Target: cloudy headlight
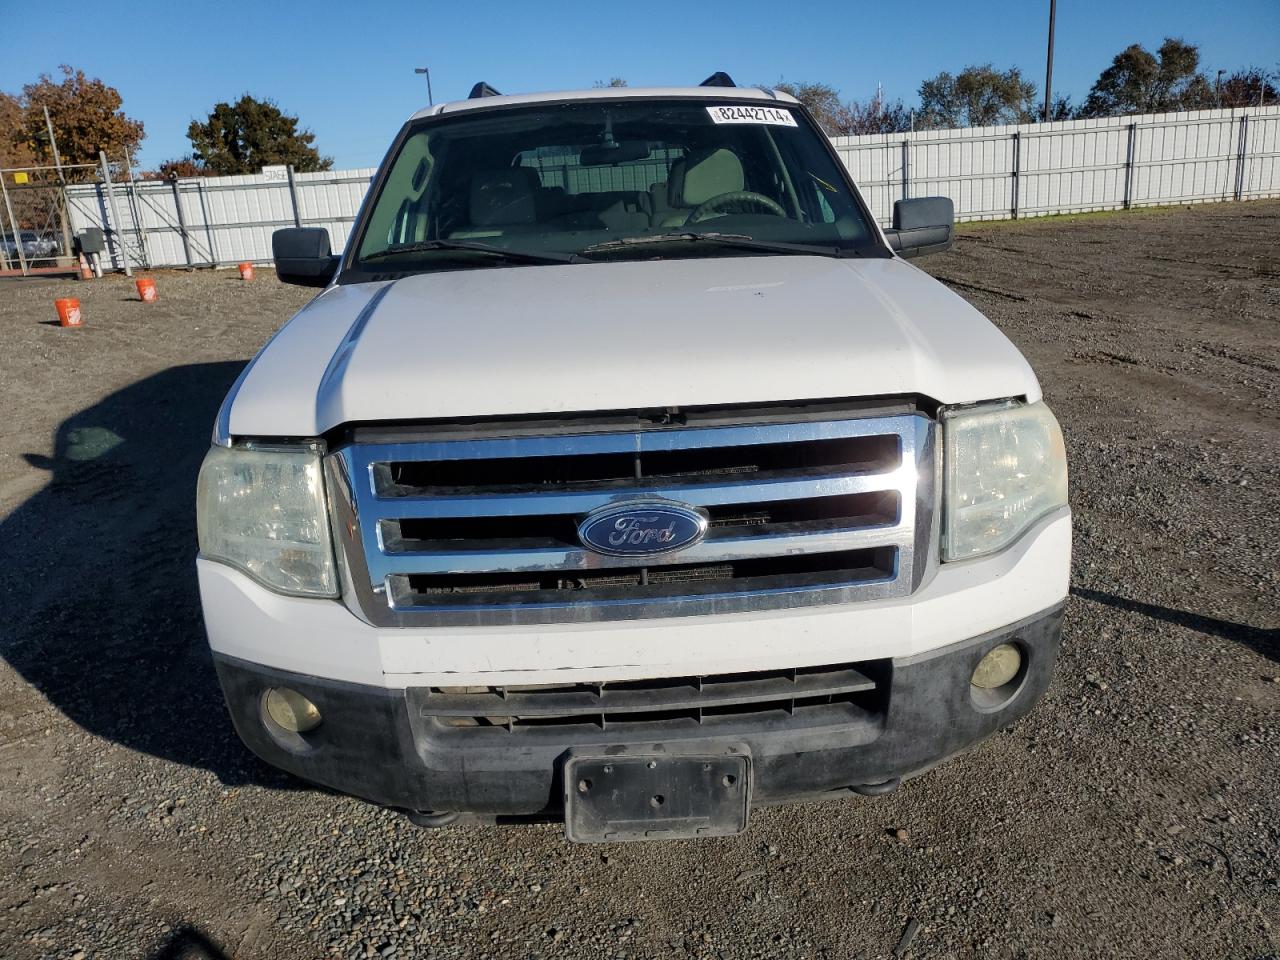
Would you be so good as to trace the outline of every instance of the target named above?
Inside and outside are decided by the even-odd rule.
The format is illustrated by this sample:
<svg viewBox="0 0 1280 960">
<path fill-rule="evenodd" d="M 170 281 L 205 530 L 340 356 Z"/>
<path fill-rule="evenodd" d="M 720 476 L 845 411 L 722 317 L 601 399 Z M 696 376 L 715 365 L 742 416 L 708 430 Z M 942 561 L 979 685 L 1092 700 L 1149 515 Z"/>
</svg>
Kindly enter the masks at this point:
<svg viewBox="0 0 1280 960">
<path fill-rule="evenodd" d="M 943 412 L 945 447 L 944 519 L 942 560 L 958 560 L 988 554 L 1007 546 L 1040 517 L 1067 504 L 1067 468 L 1063 438 L 1057 421 L 1043 402 L 952 409 Z"/>
<path fill-rule="evenodd" d="M 332 597 L 337 595 L 335 567 L 327 517 L 320 454 L 314 450 L 227 447 L 213 446 L 200 469 L 197 492 L 197 520 L 200 550 L 203 557 L 235 566 L 270 588 L 286 594 Z"/>
</svg>

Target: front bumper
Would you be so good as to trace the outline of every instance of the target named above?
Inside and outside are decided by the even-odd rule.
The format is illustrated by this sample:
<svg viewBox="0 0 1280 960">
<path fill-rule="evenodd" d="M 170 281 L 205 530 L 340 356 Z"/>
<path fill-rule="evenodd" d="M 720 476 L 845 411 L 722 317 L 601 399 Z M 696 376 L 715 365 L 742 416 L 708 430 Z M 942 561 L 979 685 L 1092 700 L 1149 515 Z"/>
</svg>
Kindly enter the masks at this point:
<svg viewBox="0 0 1280 960">
<path fill-rule="evenodd" d="M 920 654 L 858 664 L 877 684 L 852 719 L 837 725 L 802 725 L 788 722 L 785 715 L 746 714 L 741 722 L 718 724 L 712 733 L 699 723 L 671 724 L 658 739 L 615 728 L 563 735 L 512 731 L 446 729 L 433 721 L 418 690 L 349 683 L 262 666 L 215 651 L 215 663 L 237 733 L 265 761 L 312 782 L 380 804 L 409 810 L 458 811 L 493 816 L 560 816 L 562 808 L 561 771 L 568 756 L 624 748 L 629 752 L 662 751 L 679 740 L 681 748 L 706 747 L 708 754 L 743 748 L 750 752 L 755 803 L 833 794 L 909 776 L 965 749 L 1030 711 L 1049 683 L 1061 636 L 1061 604 L 1010 626 Z M 1016 642 L 1024 657 L 1024 668 L 995 705 L 976 701 L 968 679 L 981 657 L 997 643 Z M 283 736 L 263 720 L 262 702 L 266 689 L 283 685 L 299 691 L 318 706 L 323 722 L 306 735 Z"/>
</svg>

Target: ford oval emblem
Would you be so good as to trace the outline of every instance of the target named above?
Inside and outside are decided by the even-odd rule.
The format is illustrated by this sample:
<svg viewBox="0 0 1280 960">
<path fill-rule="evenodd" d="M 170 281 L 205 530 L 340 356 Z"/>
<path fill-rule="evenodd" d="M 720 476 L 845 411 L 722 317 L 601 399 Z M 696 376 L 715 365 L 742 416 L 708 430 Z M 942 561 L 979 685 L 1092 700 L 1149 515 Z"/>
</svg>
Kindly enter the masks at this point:
<svg viewBox="0 0 1280 960">
<path fill-rule="evenodd" d="M 586 547 L 599 554 L 620 557 L 644 557 L 681 550 L 702 541 L 709 523 L 706 514 L 693 507 L 673 502 L 658 500 L 633 500 L 604 506 L 588 514 L 578 527 L 579 538 Z"/>
</svg>

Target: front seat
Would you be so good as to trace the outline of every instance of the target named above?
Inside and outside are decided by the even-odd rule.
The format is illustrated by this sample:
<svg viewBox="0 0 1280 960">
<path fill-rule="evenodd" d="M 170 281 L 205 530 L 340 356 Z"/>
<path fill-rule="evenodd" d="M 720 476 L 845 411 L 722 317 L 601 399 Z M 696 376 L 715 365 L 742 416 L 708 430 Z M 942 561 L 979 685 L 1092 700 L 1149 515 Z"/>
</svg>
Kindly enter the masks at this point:
<svg viewBox="0 0 1280 960">
<path fill-rule="evenodd" d="M 745 176 L 741 161 L 733 151 L 727 148 L 719 147 L 694 152 L 671 166 L 667 189 L 668 209 L 655 211 L 655 225 L 666 227 L 683 225 L 694 208 L 712 198 L 726 193 L 742 191 L 745 187 Z"/>
<path fill-rule="evenodd" d="M 469 204 L 470 228 L 452 232 L 452 238 L 471 238 L 500 236 L 537 223 L 537 197 L 542 184 L 535 169 L 525 166 L 517 166 L 494 171 L 484 171 L 474 175 L 471 182 Z"/>
</svg>

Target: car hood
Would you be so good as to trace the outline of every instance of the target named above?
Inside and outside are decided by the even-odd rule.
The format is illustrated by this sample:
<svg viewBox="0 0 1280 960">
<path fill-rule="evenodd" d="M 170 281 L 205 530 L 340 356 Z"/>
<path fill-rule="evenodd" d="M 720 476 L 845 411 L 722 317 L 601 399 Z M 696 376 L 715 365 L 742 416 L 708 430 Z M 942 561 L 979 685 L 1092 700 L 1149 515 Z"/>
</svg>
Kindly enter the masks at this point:
<svg viewBox="0 0 1280 960">
<path fill-rule="evenodd" d="M 345 423 L 579 412 L 917 394 L 948 404 L 1041 393 L 1034 374 L 1017 349 L 972 306 L 921 271 L 899 259 L 840 259 L 804 256 L 743 256 L 567 265 L 481 268 L 409 276 L 390 281 L 330 287 L 289 321 L 255 359 L 232 398 L 227 426 L 237 436 L 314 436 Z"/>
</svg>

